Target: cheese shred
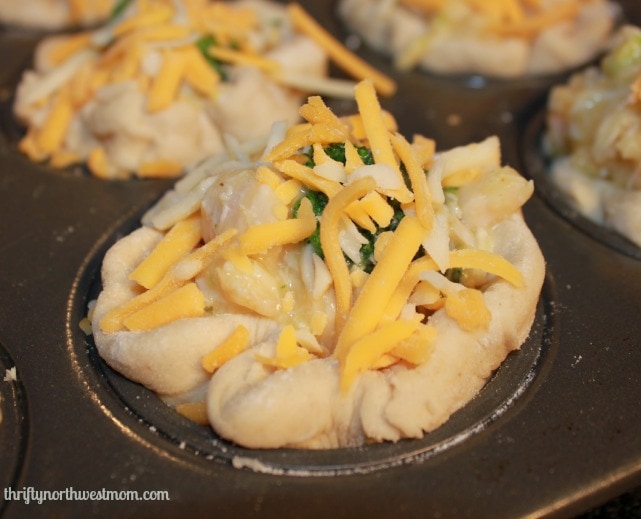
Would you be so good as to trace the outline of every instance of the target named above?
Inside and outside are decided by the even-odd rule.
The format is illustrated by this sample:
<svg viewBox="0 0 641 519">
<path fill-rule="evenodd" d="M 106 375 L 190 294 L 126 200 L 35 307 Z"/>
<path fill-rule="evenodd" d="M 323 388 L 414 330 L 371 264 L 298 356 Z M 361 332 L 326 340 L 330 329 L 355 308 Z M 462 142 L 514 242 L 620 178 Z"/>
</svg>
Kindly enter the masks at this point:
<svg viewBox="0 0 641 519">
<path fill-rule="evenodd" d="M 363 286 L 348 316 L 339 336 L 334 354 L 338 359 L 343 359 L 353 344 L 367 334 L 375 330 L 384 314 L 386 306 L 392 297 L 426 234 L 426 230 L 414 216 L 405 216 L 394 233 L 380 260 Z"/>
<path fill-rule="evenodd" d="M 393 80 L 380 72 L 351 52 L 339 42 L 317 22 L 297 3 L 291 3 L 288 7 L 288 11 L 293 21 L 294 25 L 313 39 L 326 50 L 332 59 L 344 70 L 360 81 L 370 77 L 381 96 L 391 96 L 396 92 L 397 86 Z"/>
<path fill-rule="evenodd" d="M 336 328 L 341 329 L 351 308 L 352 294 L 352 289 L 349 270 L 344 258 L 339 239 L 339 226 L 344 210 L 353 202 L 369 193 L 375 186 L 374 180 L 369 177 L 364 177 L 341 190 L 326 206 L 321 221 L 320 237 L 322 249 L 325 256 L 325 261 L 332 276 L 336 297 Z"/>
</svg>

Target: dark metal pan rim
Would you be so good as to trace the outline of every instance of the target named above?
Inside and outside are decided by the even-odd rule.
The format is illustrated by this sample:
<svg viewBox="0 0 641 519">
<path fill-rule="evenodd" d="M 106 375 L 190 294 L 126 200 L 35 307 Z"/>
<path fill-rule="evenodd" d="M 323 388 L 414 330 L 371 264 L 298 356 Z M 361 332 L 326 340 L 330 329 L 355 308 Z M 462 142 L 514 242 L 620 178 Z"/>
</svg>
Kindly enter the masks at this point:
<svg viewBox="0 0 641 519">
<path fill-rule="evenodd" d="M 0 346 L 0 468 L 0 482 L 4 489 L 15 488 L 24 464 L 29 427 L 27 395 L 20 376 L 20 368 L 1 343 Z M 6 504 L 6 500 L 2 499 L 0 503 L 0 516 Z"/>
</svg>

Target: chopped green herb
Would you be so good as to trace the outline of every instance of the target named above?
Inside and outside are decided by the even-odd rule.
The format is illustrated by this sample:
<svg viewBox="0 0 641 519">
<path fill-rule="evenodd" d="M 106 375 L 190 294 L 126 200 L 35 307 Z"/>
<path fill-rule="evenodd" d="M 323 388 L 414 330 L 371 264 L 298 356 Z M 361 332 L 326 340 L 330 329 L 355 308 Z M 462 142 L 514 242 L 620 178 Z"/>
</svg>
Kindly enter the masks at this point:
<svg viewBox="0 0 641 519">
<path fill-rule="evenodd" d="M 398 201 L 394 199 L 389 200 L 394 210 L 394 215 L 386 228 L 378 228 L 374 234 L 363 229 L 359 229 L 368 242 L 361 247 L 360 252 L 361 260 L 358 265 L 368 273 L 372 271 L 375 265 L 374 256 L 374 248 L 376 240 L 381 233 L 395 230 L 405 214 L 402 210 Z M 306 190 L 303 196 L 311 201 L 314 214 L 320 217 L 328 201 L 327 196 L 323 193 L 311 190 Z M 345 164 L 346 160 L 344 143 L 333 143 L 323 148 L 331 159 Z M 320 241 L 320 223 L 308 240 L 317 255 L 324 259 Z M 358 146 L 357 151 L 365 165 L 375 164 L 371 150 L 364 146 Z M 313 150 L 310 146 L 303 152 L 307 159 L 305 166 L 312 168 L 316 165 L 313 159 Z M 296 217 L 302 198 L 293 205 L 292 214 Z M 346 256 L 347 265 L 353 265 L 353 261 Z M 407 177 L 406 171 L 403 177 Z"/>
<path fill-rule="evenodd" d="M 405 166 L 402 162 L 400 165 L 400 169 L 404 183 L 407 188 L 411 190 L 411 181 L 409 177 L 409 175 Z"/>
<path fill-rule="evenodd" d="M 311 190 L 306 190 L 303 196 L 299 200 L 295 202 L 292 208 L 292 215 L 296 219 L 302 198 L 306 198 L 310 200 L 314 214 L 320 216 L 328 202 L 328 198 L 324 193 Z M 320 224 L 317 224 L 316 229 L 308 239 L 314 250 L 314 251 L 319 257 L 324 258 L 324 256 L 321 245 L 320 236 Z"/>
<path fill-rule="evenodd" d="M 320 225 L 318 222 L 316 229 L 308 239 L 309 243 L 311 244 L 314 251 L 321 259 L 324 259 L 324 254 L 322 248 L 320 236 Z"/>
<path fill-rule="evenodd" d="M 316 165 L 313 159 L 313 147 L 309 146 L 303 151 L 303 155 L 307 157 L 307 161 L 303 164 L 307 167 L 312 168 Z"/>
<path fill-rule="evenodd" d="M 220 76 L 222 80 L 226 80 L 227 78 L 225 73 L 221 62 L 210 55 L 208 51 L 211 47 L 217 45 L 216 39 L 211 35 L 205 35 L 196 41 L 196 45 L 205 59 L 208 63 L 216 72 Z"/>
<path fill-rule="evenodd" d="M 334 143 L 324 147 L 324 150 L 329 157 L 334 160 L 343 164 L 346 164 L 345 149 L 345 143 Z M 371 150 L 364 146 L 357 147 L 357 151 L 362 160 L 365 165 L 369 165 L 374 164 L 374 159 Z M 316 165 L 313 159 L 313 149 L 310 147 L 304 154 L 309 158 L 305 164 L 308 167 L 312 168 Z"/>
<path fill-rule="evenodd" d="M 361 263 L 359 265 L 364 271 L 370 273 L 373 269 L 375 265 L 374 254 L 375 243 L 381 233 L 389 231 L 394 231 L 398 226 L 405 214 L 402 210 L 398 201 L 391 199 L 390 203 L 394 209 L 394 215 L 388 226 L 384 228 L 379 228 L 374 234 L 361 229 L 361 233 L 369 241 L 360 248 Z"/>
<path fill-rule="evenodd" d="M 374 160 L 373 155 L 370 149 L 366 147 L 362 146 L 357 148 L 357 151 L 362 160 L 365 165 L 369 165 L 374 164 Z"/>
<path fill-rule="evenodd" d="M 370 273 L 373 269 L 374 265 L 374 249 L 376 239 L 376 235 L 372 235 L 371 233 L 367 233 L 368 243 L 362 245 L 360 251 L 361 261 L 360 265 L 362 269 L 366 272 Z"/>
<path fill-rule="evenodd" d="M 304 196 L 309 199 L 312 205 L 313 211 L 316 216 L 320 216 L 328 202 L 328 197 L 324 193 L 317 191 L 307 190 Z"/>
<path fill-rule="evenodd" d="M 454 268 L 450 269 L 446 269 L 445 276 L 451 281 L 455 283 L 460 283 L 462 278 L 463 270 L 462 268 Z"/>
<path fill-rule="evenodd" d="M 131 2 L 133 0 L 119 0 L 114 6 L 111 13 L 110 18 L 112 20 L 116 19 L 119 16 L 124 12 Z"/>
</svg>

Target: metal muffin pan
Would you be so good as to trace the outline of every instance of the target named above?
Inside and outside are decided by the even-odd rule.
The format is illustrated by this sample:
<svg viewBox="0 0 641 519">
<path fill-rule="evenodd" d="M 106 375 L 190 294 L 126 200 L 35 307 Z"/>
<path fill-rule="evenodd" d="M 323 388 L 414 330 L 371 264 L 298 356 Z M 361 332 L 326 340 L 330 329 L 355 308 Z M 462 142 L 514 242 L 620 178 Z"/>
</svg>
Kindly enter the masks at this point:
<svg viewBox="0 0 641 519">
<path fill-rule="evenodd" d="M 317 452 L 291 450 L 251 451 L 225 442 L 208 429 L 194 425 L 167 408 L 155 395 L 107 368 L 77 325 L 99 289 L 99 267 L 105 251 L 114 241 L 137 226 L 141 213 L 171 186 L 171 181 L 99 181 L 78 167 L 59 172 L 31 163 L 15 149 L 21 130 L 11 115 L 12 96 L 21 71 L 30 64 L 31 52 L 42 34 L 5 27 L 0 33 L 0 205 L 0 294 L 0 411 L 0 479 L 6 489 L 58 490 L 167 491 L 170 501 L 59 500 L 38 504 L 0 497 L 1 517 L 177 517 L 348 517 L 366 515 L 373 517 L 573 517 L 641 485 L 641 341 L 637 316 L 641 301 L 641 255 L 637 248 L 589 227 L 564 207 L 545 178 L 545 163 L 539 144 L 547 91 L 569 74 L 511 81 L 486 79 L 478 76 L 444 77 L 420 72 L 398 75 L 387 59 L 361 46 L 357 52 L 398 81 L 399 91 L 395 98 L 381 100 L 407 136 L 417 132 L 435 139 L 440 150 L 497 135 L 501 138 L 504 161 L 535 181 L 536 192 L 525 208 L 525 216 L 547 259 L 547 274 L 531 335 L 521 349 L 510 356 L 478 396 L 441 428 L 419 440 Z M 334 14 L 335 2 L 302 2 L 332 32 L 343 40 L 349 35 Z M 641 24 L 641 4 L 621 1 L 627 21 Z M 336 112 L 353 113 L 353 102 L 331 102 Z M 1 380 L 15 366 L 16 380 Z"/>
</svg>

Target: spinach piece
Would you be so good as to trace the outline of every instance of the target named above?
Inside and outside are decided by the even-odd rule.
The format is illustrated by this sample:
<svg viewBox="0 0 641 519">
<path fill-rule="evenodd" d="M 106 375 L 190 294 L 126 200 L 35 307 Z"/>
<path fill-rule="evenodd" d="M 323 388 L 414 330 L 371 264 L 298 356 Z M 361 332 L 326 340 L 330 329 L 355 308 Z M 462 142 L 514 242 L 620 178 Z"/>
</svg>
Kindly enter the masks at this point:
<svg viewBox="0 0 641 519">
<path fill-rule="evenodd" d="M 359 265 L 366 273 L 371 273 L 375 265 L 374 254 L 375 243 L 381 233 L 395 230 L 405 215 L 400 206 L 400 203 L 394 199 L 390 199 L 390 203 L 394 210 L 394 214 L 388 226 L 384 228 L 378 228 L 375 233 L 371 233 L 365 230 L 361 229 L 363 236 L 367 238 L 368 242 L 361 247 L 360 251 L 361 261 Z"/>
<path fill-rule="evenodd" d="M 364 146 L 357 147 L 357 151 L 362 160 L 365 165 L 369 165 L 374 164 L 374 160 L 373 155 L 370 149 Z"/>
<path fill-rule="evenodd" d="M 333 143 L 324 147 L 324 150 L 330 158 L 343 164 L 346 164 L 345 149 L 345 143 Z M 357 151 L 362 160 L 365 165 L 369 165 L 374 164 L 374 159 L 371 150 L 365 146 L 357 146 Z M 307 156 L 306 166 L 312 168 L 316 165 L 313 159 L 313 150 L 311 147 L 303 154 Z"/>
<path fill-rule="evenodd" d="M 344 143 L 334 143 L 324 147 L 324 149 L 328 156 L 332 159 L 345 165 L 346 160 L 345 153 L 345 147 Z"/>
<path fill-rule="evenodd" d="M 307 157 L 307 159 L 304 164 L 307 167 L 311 169 L 315 166 L 315 163 L 313 159 L 313 149 L 310 145 L 308 148 L 303 151 L 303 155 Z"/>
<path fill-rule="evenodd" d="M 223 81 L 227 79 L 226 73 L 224 71 L 222 62 L 214 58 L 208 53 L 208 49 L 212 47 L 217 45 L 216 39 L 211 35 L 205 35 L 200 38 L 196 41 L 196 45 L 199 50 L 205 59 L 208 63 L 216 72 L 220 76 Z"/>
<path fill-rule="evenodd" d="M 309 199 L 312 204 L 313 211 L 316 216 L 320 216 L 328 202 L 328 197 L 324 193 L 312 190 L 308 190 L 305 194 L 305 197 Z"/>
<path fill-rule="evenodd" d="M 344 164 L 346 163 L 345 151 L 345 147 L 344 143 L 333 143 L 324 148 L 329 157 Z M 371 150 L 364 146 L 358 146 L 357 151 L 362 160 L 365 165 L 369 165 L 374 164 L 374 159 Z"/>
<path fill-rule="evenodd" d="M 374 246 L 377 239 L 380 234 L 387 231 L 394 231 L 405 215 L 398 201 L 390 198 L 389 202 L 395 211 L 389 225 L 384 228 L 379 228 L 373 233 L 361 228 L 358 229 L 368 241 L 361 246 L 359 267 L 369 273 L 373 270 L 375 264 L 374 257 Z M 328 201 L 327 196 L 323 193 L 311 190 L 306 190 L 303 196 L 311 201 L 315 216 L 320 216 Z M 345 143 L 334 143 L 324 147 L 325 152 L 332 159 L 345 164 Z M 320 223 L 308 240 L 319 257 L 324 258 L 320 242 Z M 359 146 L 356 150 L 366 166 L 375 163 L 371 150 L 365 146 Z M 303 153 L 307 158 L 305 165 L 312 168 L 316 165 L 313 159 L 313 150 L 310 146 Z M 302 198 L 294 204 L 292 212 L 294 217 L 296 217 Z M 403 175 L 407 184 L 409 184 L 406 171 L 402 165 Z M 353 265 L 353 261 L 345 256 L 348 265 Z"/>
<path fill-rule="evenodd" d="M 461 283 L 462 276 L 463 272 L 463 268 L 450 268 L 452 269 L 447 269 L 444 275 L 451 281 L 455 283 Z"/>
<path fill-rule="evenodd" d="M 113 20 L 122 14 L 130 4 L 131 4 L 132 0 L 119 0 L 114 6 L 110 15 L 110 19 Z"/>
<path fill-rule="evenodd" d="M 305 190 L 303 197 L 296 201 L 292 208 L 292 215 L 296 219 L 302 198 L 306 198 L 310 200 L 314 214 L 320 216 L 328 202 L 328 198 L 324 193 L 312 190 Z M 320 258 L 324 259 L 324 255 L 322 250 L 320 236 L 320 223 L 317 223 L 316 228 L 308 240 L 312 246 L 314 251 Z"/>
</svg>

